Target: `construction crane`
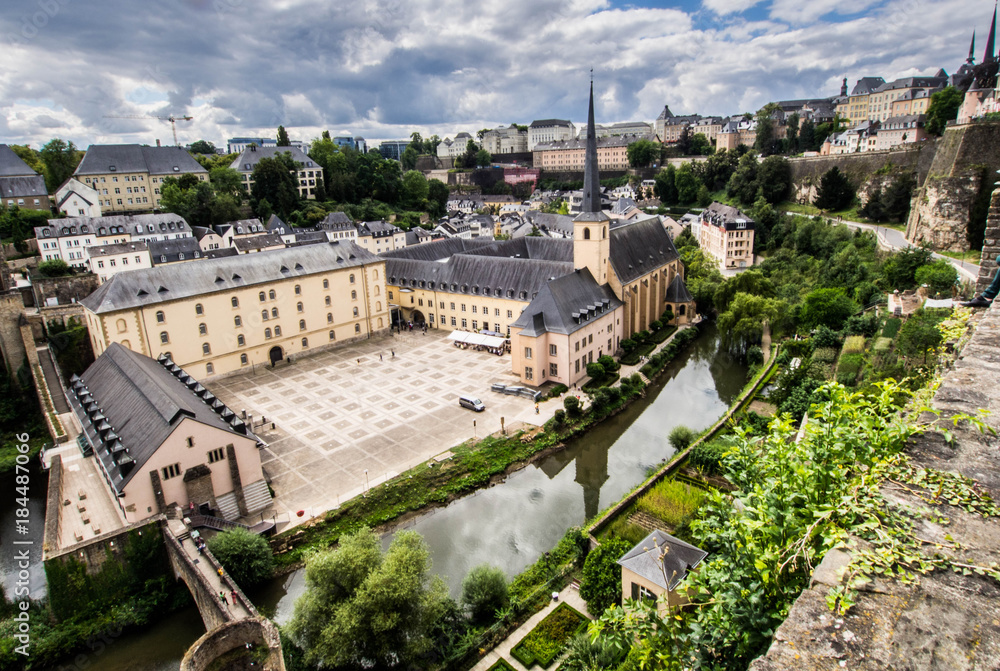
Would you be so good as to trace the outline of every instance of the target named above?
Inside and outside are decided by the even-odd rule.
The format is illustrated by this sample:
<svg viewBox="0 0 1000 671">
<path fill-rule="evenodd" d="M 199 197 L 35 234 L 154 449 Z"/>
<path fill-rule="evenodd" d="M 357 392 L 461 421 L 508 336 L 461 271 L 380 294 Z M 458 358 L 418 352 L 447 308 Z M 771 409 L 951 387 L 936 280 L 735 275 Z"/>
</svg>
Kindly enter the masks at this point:
<svg viewBox="0 0 1000 671">
<path fill-rule="evenodd" d="M 156 119 L 170 122 L 172 127 L 173 135 L 175 146 L 179 146 L 176 130 L 176 121 L 189 121 L 194 118 L 191 116 L 176 116 L 172 115 L 168 116 L 144 115 L 105 115 L 104 118 L 129 119 Z"/>
</svg>

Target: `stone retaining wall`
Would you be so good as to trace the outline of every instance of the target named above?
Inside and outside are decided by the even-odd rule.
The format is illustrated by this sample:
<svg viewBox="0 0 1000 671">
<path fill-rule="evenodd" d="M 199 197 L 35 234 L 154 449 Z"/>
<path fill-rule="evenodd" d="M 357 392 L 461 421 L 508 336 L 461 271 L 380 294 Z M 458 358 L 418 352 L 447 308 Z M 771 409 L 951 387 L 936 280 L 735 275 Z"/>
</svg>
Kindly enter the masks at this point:
<svg viewBox="0 0 1000 671">
<path fill-rule="evenodd" d="M 245 649 L 248 655 L 253 653 L 245 647 L 249 644 L 255 648 L 265 645 L 268 649 L 268 657 L 263 663 L 263 668 L 269 671 L 284 671 L 285 667 L 281 649 L 280 637 L 276 626 L 266 618 L 245 619 L 223 625 L 208 632 L 198 639 L 189 649 L 182 660 L 180 671 L 203 671 L 211 666 L 219 657 L 234 650 Z M 245 664 L 237 668 L 243 668 L 249 665 Z"/>
</svg>

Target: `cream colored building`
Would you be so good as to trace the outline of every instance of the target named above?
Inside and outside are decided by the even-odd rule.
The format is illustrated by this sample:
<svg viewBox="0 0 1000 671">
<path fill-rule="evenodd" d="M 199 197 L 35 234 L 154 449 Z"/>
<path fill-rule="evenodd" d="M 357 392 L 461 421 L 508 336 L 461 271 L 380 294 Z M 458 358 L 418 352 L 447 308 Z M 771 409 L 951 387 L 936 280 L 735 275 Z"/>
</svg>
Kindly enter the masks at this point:
<svg viewBox="0 0 1000 671">
<path fill-rule="evenodd" d="M 533 166 L 544 170 L 557 171 L 583 171 L 585 166 L 586 140 L 570 140 L 537 144 L 533 151 Z M 599 170 L 628 170 L 628 146 L 641 139 L 656 141 L 652 136 L 615 136 L 597 139 L 597 157 Z"/>
<path fill-rule="evenodd" d="M 699 244 L 702 249 L 718 263 L 722 269 L 739 269 L 748 267 L 753 265 L 754 230 L 755 222 L 736 208 L 716 202 L 714 202 L 701 213 Z"/>
<path fill-rule="evenodd" d="M 356 241 L 359 246 L 375 254 L 406 248 L 406 232 L 392 224 L 384 221 L 373 221 L 371 222 L 359 222 L 356 226 Z"/>
<path fill-rule="evenodd" d="M 83 430 L 78 440 L 87 458 L 93 458 L 111 498 L 129 525 L 165 511 L 173 504 L 187 511 L 192 504 L 197 512 L 231 520 L 249 515 L 267 507 L 272 501 L 261 467 L 258 440 L 239 417 L 169 359 L 156 361 L 113 342 L 81 376 L 71 378 L 67 398 Z"/>
<path fill-rule="evenodd" d="M 533 151 L 538 144 L 573 140 L 577 135 L 575 127 L 570 120 L 553 119 L 533 120 L 528 129 L 528 140 L 527 151 Z"/>
<path fill-rule="evenodd" d="M 841 115 L 847 119 L 850 127 L 872 118 L 873 106 L 871 96 L 880 87 L 886 84 L 882 77 L 862 77 L 856 84 L 849 95 Z M 838 106 L 838 114 L 842 108 Z"/>
<path fill-rule="evenodd" d="M 519 130 L 516 125 L 512 124 L 506 128 L 502 126 L 484 133 L 482 140 L 482 147 L 492 155 L 512 153 L 526 153 L 528 149 L 528 130 Z"/>
<path fill-rule="evenodd" d="M 150 211 L 159 208 L 163 181 L 168 177 L 177 178 L 189 173 L 202 181 L 208 181 L 208 171 L 197 162 L 187 151 L 179 147 L 142 146 L 136 145 L 91 145 L 74 173 L 74 177 L 95 190 L 99 196 L 99 205 L 103 214 L 109 215 L 132 212 Z"/>
<path fill-rule="evenodd" d="M 98 283 L 102 284 L 119 272 L 148 268 L 152 267 L 151 257 L 147 244 L 141 241 L 92 246 L 85 249 L 89 270 L 98 277 Z"/>
<path fill-rule="evenodd" d="M 688 592 L 681 584 L 690 572 L 694 572 L 707 555 L 705 551 L 659 530 L 655 530 L 617 561 L 622 571 L 622 600 L 656 600 L 658 612 L 662 615 L 669 610 L 689 602 Z"/>
<path fill-rule="evenodd" d="M 245 148 L 229 167 L 243 174 L 243 184 L 248 193 L 252 190 L 253 184 L 252 174 L 258 163 L 263 158 L 273 159 L 277 154 L 289 153 L 297 166 L 295 176 L 300 198 L 314 199 L 317 185 L 322 180 L 323 172 L 322 168 L 299 147 L 291 146 L 257 147 L 254 143 Z"/>
<path fill-rule="evenodd" d="M 920 89 L 905 92 L 904 94 L 892 101 L 889 116 L 892 117 L 926 114 L 933 91 L 926 89 Z"/>
<path fill-rule="evenodd" d="M 147 356 L 167 355 L 200 379 L 231 373 L 388 331 L 389 311 L 385 285 L 385 261 L 352 243 L 332 242 L 184 264 L 173 264 L 116 275 L 82 301 L 95 355 L 99 355 L 114 342 Z"/>
<path fill-rule="evenodd" d="M 902 145 L 924 141 L 930 137 L 924 127 L 925 119 L 924 115 L 910 115 L 906 116 L 890 117 L 881 124 L 875 137 L 875 150 L 888 150 Z"/>
</svg>

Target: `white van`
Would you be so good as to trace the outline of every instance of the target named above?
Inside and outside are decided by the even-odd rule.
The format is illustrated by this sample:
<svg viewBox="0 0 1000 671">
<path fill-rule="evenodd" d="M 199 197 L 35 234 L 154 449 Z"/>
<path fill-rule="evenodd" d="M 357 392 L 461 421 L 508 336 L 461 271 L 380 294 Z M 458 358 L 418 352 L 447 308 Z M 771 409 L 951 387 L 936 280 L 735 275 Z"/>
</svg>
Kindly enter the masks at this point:
<svg viewBox="0 0 1000 671">
<path fill-rule="evenodd" d="M 459 396 L 459 405 L 465 408 L 471 409 L 477 412 L 482 412 L 485 408 L 485 406 L 479 399 L 467 396 Z"/>
</svg>

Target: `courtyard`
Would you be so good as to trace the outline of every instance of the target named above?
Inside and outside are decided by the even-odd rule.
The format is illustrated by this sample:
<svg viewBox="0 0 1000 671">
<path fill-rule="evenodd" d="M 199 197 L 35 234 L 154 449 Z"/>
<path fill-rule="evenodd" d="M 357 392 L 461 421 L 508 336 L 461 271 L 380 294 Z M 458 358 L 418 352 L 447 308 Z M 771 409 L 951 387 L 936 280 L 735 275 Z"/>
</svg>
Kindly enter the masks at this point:
<svg viewBox="0 0 1000 671">
<path fill-rule="evenodd" d="M 454 348 L 446 332 L 430 330 L 426 333 L 415 331 L 359 342 L 309 356 L 294 357 L 294 362 L 273 369 L 262 367 L 206 385 L 234 411 L 253 415 L 254 431 L 268 445 L 260 451 L 263 467 L 276 495 L 272 509 L 264 517 L 276 514 L 280 529 L 316 516 L 394 476 L 443 453 L 466 440 L 500 431 L 503 417 L 508 428 L 549 418 L 557 404 L 550 401 L 541 416 L 536 416 L 532 400 L 490 392 L 491 383 L 517 384 L 517 378 L 510 373 L 510 357 Z M 458 396 L 467 394 L 482 400 L 487 408 L 479 413 L 459 407 Z"/>
</svg>

